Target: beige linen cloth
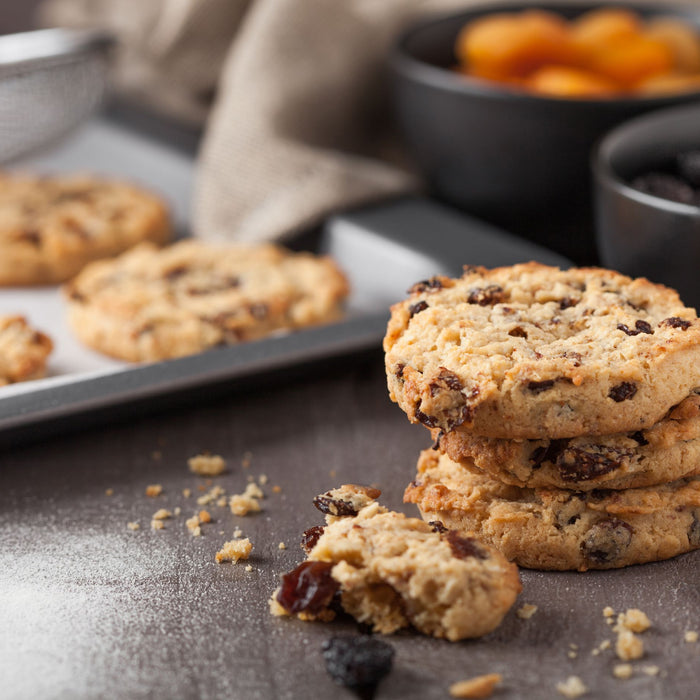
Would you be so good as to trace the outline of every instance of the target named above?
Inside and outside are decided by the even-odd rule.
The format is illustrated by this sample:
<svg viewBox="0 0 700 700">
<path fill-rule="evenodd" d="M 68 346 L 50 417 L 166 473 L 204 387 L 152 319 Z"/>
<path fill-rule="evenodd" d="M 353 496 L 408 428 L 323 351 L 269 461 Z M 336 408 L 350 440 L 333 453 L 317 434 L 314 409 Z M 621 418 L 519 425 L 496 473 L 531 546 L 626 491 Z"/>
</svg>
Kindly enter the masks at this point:
<svg viewBox="0 0 700 700">
<path fill-rule="evenodd" d="M 195 233 L 203 238 L 254 241 L 284 237 L 317 222 L 332 212 L 420 188 L 419 179 L 402 163 L 388 117 L 388 92 L 385 60 L 389 46 L 402 27 L 422 13 L 463 7 L 466 0 L 46 0 L 40 11 L 41 24 L 53 26 L 98 26 L 112 29 L 121 38 L 115 77 L 119 88 L 189 122 L 206 121 L 206 131 L 199 158 L 193 206 Z"/>
</svg>

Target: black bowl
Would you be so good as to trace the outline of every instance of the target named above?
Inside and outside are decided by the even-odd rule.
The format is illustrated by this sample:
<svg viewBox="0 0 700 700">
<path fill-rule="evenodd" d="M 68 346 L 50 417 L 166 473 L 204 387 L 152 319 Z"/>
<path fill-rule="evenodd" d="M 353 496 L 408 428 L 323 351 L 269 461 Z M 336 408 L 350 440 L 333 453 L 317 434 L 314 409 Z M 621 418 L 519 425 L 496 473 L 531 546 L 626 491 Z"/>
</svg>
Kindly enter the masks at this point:
<svg viewBox="0 0 700 700">
<path fill-rule="evenodd" d="M 679 152 L 700 149 L 700 103 L 693 105 L 677 107 L 637 118 L 616 128 L 603 139 L 594 155 L 593 165 L 596 188 L 595 204 L 598 244 L 602 261 L 605 265 L 634 276 L 643 276 L 677 289 L 686 303 L 700 308 L 700 207 L 679 203 L 647 194 L 631 187 L 630 180 L 645 172 L 658 170 L 659 166 L 672 161 Z"/>
<path fill-rule="evenodd" d="M 580 263 L 596 260 L 592 216 L 589 160 L 593 145 L 610 127 L 650 110 L 700 99 L 700 91 L 653 97 L 598 99 L 561 99 L 542 97 L 467 78 L 450 69 L 456 64 L 453 48 L 459 31 L 467 22 L 488 14 L 524 10 L 522 3 L 481 5 L 460 13 L 429 20 L 409 28 L 397 41 L 390 56 L 395 113 L 406 144 L 437 198 L 551 246 Z M 659 4 L 657 8 L 641 5 L 628 5 L 643 17 L 676 16 L 700 28 L 700 9 Z M 578 4 L 536 4 L 529 7 L 552 11 L 570 19 L 601 5 L 590 2 Z"/>
</svg>

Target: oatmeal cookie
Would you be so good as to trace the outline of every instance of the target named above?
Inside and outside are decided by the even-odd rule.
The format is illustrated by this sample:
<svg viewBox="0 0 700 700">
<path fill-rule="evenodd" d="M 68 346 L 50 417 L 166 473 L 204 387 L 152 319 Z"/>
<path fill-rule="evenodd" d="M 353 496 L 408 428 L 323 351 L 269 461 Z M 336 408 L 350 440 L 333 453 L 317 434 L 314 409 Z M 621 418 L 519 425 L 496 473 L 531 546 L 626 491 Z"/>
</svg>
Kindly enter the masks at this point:
<svg viewBox="0 0 700 700">
<path fill-rule="evenodd" d="M 349 291 L 346 279 L 330 259 L 306 253 L 294 253 L 273 245 L 223 247 L 188 239 L 161 250 L 146 242 L 115 259 L 92 263 L 65 287 L 71 327 L 84 343 L 103 353 L 129 361 L 154 361 L 194 354 L 210 348 L 260 338 L 276 331 L 289 330 L 332 321 L 340 316 L 342 301 Z"/>
<path fill-rule="evenodd" d="M 386 509 L 374 500 L 380 492 L 347 485 L 322 495 L 316 502 L 327 515 L 327 526 L 313 528 L 305 533 L 304 544 L 309 559 L 284 577 L 282 585 L 273 595 L 270 609 L 277 614 L 296 614 L 304 618 L 325 619 L 334 597 L 339 591 L 342 608 L 360 622 L 371 625 L 375 631 L 386 634 L 411 626 L 425 634 L 454 641 L 485 635 L 497 627 L 521 590 L 517 569 L 496 550 L 474 539 Z"/>
<path fill-rule="evenodd" d="M 496 547 L 509 559 L 524 567 L 548 570 L 570 570 L 607 569 L 666 559 L 700 547 L 700 477 L 691 477 L 660 486 L 619 491 L 605 490 L 586 492 L 549 488 L 530 489 L 510 486 L 470 471 L 431 450 L 425 450 L 419 459 L 417 479 L 406 488 L 404 500 L 418 505 L 424 520 L 440 522 L 464 536 L 475 536 Z"/>
<path fill-rule="evenodd" d="M 482 437 L 466 431 L 443 434 L 438 428 L 431 431 L 436 441 L 436 448 L 467 468 L 475 467 L 503 483 L 524 487 L 552 487 L 588 491 L 601 488 L 622 489 L 650 486 L 700 474 L 700 389 L 696 389 L 658 423 L 647 429 L 629 433 L 548 440 L 512 440 Z"/>
<path fill-rule="evenodd" d="M 16 382 L 24 381 L 44 377 L 46 370 L 46 361 L 53 348 L 52 340 L 44 334 L 32 328 L 22 316 L 5 316 L 0 318 L 0 386 Z"/>
<path fill-rule="evenodd" d="M 604 269 L 572 269 L 566 271 L 534 263 L 491 269 L 468 267 L 460 279 L 438 277 L 413 285 L 408 299 L 393 306 L 384 344 L 390 397 L 405 411 L 411 421 L 447 432 L 469 430 L 488 437 L 537 439 L 636 431 L 650 427 L 700 383 L 700 325 L 695 310 L 684 306 L 675 291 L 642 279 L 632 279 Z"/>
<path fill-rule="evenodd" d="M 171 231 L 168 214 L 162 201 L 154 195 L 140 188 L 126 183 L 85 176 L 66 176 L 36 177 L 11 175 L 6 173 L 0 176 L 0 285 L 33 285 L 59 283 L 70 279 L 90 261 L 116 255 L 142 241 L 164 242 L 170 237 Z"/>
</svg>

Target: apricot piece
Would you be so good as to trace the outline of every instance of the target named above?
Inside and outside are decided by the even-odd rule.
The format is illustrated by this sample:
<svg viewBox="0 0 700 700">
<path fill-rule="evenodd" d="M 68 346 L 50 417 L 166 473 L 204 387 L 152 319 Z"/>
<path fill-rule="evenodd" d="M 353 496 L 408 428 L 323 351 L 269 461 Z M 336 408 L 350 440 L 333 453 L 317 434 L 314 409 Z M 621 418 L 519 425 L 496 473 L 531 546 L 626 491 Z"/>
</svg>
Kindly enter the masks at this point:
<svg viewBox="0 0 700 700">
<path fill-rule="evenodd" d="M 620 88 L 612 81 L 589 71 L 563 66 L 546 66 L 533 73 L 528 81 L 528 86 L 537 93 L 557 97 L 570 97 L 591 98 L 608 97 L 620 92 Z"/>
<path fill-rule="evenodd" d="M 571 60 L 572 49 L 567 25 L 563 18 L 552 13 L 536 10 L 514 14 L 493 14 L 472 22 L 463 29 L 457 39 L 456 53 L 460 61 L 468 67 L 470 73 L 480 77 L 501 80 L 523 77 L 546 63 L 566 63 Z"/>
<path fill-rule="evenodd" d="M 646 35 L 665 44 L 670 50 L 673 56 L 675 69 L 681 72 L 690 73 L 700 72 L 700 36 L 696 30 L 683 21 L 670 17 L 661 17 L 650 20 L 647 24 Z"/>
<path fill-rule="evenodd" d="M 673 57 L 669 48 L 662 42 L 643 36 L 633 36 L 613 43 L 609 46 L 594 53 L 589 56 L 588 65 L 590 69 L 624 86 L 631 88 L 641 81 L 656 75 L 670 72 L 673 66 Z"/>
<path fill-rule="evenodd" d="M 616 40 L 632 37 L 641 34 L 642 26 L 639 16 L 630 10 L 619 8 L 602 8 L 585 13 L 571 23 L 571 32 L 572 40 L 577 47 L 587 50 L 595 50 L 601 47 L 606 47 Z"/>
<path fill-rule="evenodd" d="M 684 92 L 700 91 L 700 74 L 682 74 L 674 73 L 655 76 L 644 81 L 639 84 L 637 89 L 639 93 L 647 96 L 662 95 Z"/>
</svg>

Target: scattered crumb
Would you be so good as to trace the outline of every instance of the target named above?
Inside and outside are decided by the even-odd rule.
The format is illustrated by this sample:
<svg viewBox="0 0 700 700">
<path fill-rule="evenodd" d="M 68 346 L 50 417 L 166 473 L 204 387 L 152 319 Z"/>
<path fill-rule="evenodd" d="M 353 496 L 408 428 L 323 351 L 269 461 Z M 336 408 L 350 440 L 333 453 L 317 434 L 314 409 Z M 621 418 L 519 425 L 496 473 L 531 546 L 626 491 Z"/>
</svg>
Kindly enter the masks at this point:
<svg viewBox="0 0 700 700">
<path fill-rule="evenodd" d="M 264 494 L 260 488 L 254 483 L 249 483 L 246 488 L 243 494 L 237 494 L 230 497 L 229 504 L 230 510 L 235 515 L 244 516 L 252 512 L 259 512 L 261 509 L 258 499 L 262 498 Z"/>
<path fill-rule="evenodd" d="M 161 508 L 153 514 L 152 519 L 155 520 L 162 520 L 167 519 L 172 517 L 172 512 L 167 510 L 168 509 Z"/>
<path fill-rule="evenodd" d="M 154 530 L 160 530 L 164 529 L 164 522 L 161 520 L 151 520 L 151 528 Z"/>
<path fill-rule="evenodd" d="M 199 484 L 197 487 L 198 490 L 203 492 L 204 491 L 206 490 L 206 486 L 202 484 Z"/>
<path fill-rule="evenodd" d="M 335 478 L 337 474 L 336 470 L 334 469 L 333 469 L 329 471 L 329 475 L 331 478 Z"/>
<path fill-rule="evenodd" d="M 588 689 L 583 682 L 578 676 L 569 676 L 565 682 L 561 682 L 556 685 L 556 688 L 559 693 L 567 698 L 574 699 L 582 696 L 588 692 Z"/>
<path fill-rule="evenodd" d="M 198 515 L 195 515 L 185 521 L 185 525 L 192 535 L 196 537 L 201 536 L 200 520 Z"/>
<path fill-rule="evenodd" d="M 255 477 L 252 475 L 247 475 L 246 479 L 247 481 L 247 482 L 251 483 L 255 481 Z"/>
<path fill-rule="evenodd" d="M 578 644 L 574 643 L 570 643 L 569 646 L 572 650 L 578 650 L 579 648 Z"/>
<path fill-rule="evenodd" d="M 234 540 L 225 542 L 221 550 L 216 553 L 215 557 L 216 563 L 229 562 L 235 563 L 238 561 L 248 559 L 250 553 L 252 549 L 252 545 L 249 538 L 238 540 Z"/>
<path fill-rule="evenodd" d="M 261 474 L 258 479 L 258 482 L 262 485 L 266 485 L 268 482 L 268 478 L 266 474 Z"/>
<path fill-rule="evenodd" d="M 190 488 L 185 488 L 184 490 L 183 488 L 182 494 L 184 498 L 190 498 L 192 493 L 192 492 Z"/>
<path fill-rule="evenodd" d="M 162 457 L 162 453 L 160 450 L 156 450 L 151 453 L 152 460 L 156 461 L 160 461 Z"/>
<path fill-rule="evenodd" d="M 644 666 L 642 669 L 643 673 L 644 673 L 649 676 L 655 676 L 659 674 L 660 670 L 659 666 L 653 665 L 649 665 L 651 666 Z"/>
<path fill-rule="evenodd" d="M 234 531 L 232 535 L 236 538 L 240 538 L 242 535 L 243 534 L 241 529 L 237 527 Z"/>
<path fill-rule="evenodd" d="M 162 493 L 163 489 L 162 485 L 158 484 L 147 485 L 145 492 L 145 495 L 149 497 L 157 497 Z"/>
<path fill-rule="evenodd" d="M 248 572 L 252 572 L 253 570 L 253 569 L 252 565 L 248 564 L 247 566 L 246 564 L 245 571 Z"/>
<path fill-rule="evenodd" d="M 451 685 L 449 689 L 451 697 L 474 699 L 487 698 L 491 696 L 496 686 L 500 684 L 502 680 L 502 675 L 495 673 L 480 676 L 465 680 L 460 681 Z"/>
<path fill-rule="evenodd" d="M 613 670 L 613 674 L 616 678 L 624 680 L 628 679 L 632 676 L 633 672 L 633 667 L 629 664 L 617 664 Z"/>
<path fill-rule="evenodd" d="M 627 629 L 622 629 L 619 634 L 615 647 L 616 654 L 619 658 L 626 661 L 634 659 L 638 659 L 642 657 L 644 653 L 644 648 L 643 641 L 631 631 Z"/>
<path fill-rule="evenodd" d="M 282 489 L 279 485 L 274 485 L 272 488 L 272 492 L 277 494 L 280 493 L 281 493 Z"/>
<path fill-rule="evenodd" d="M 247 485 L 245 490 L 244 495 L 250 497 L 258 499 L 264 498 L 264 493 L 255 483 L 251 483 Z"/>
<path fill-rule="evenodd" d="M 684 641 L 687 643 L 694 643 L 698 642 L 698 640 L 699 636 L 697 631 L 686 631 L 684 635 Z"/>
<path fill-rule="evenodd" d="M 210 513 L 206 510 L 201 510 L 198 515 L 199 519 L 201 523 L 207 523 L 211 522 L 212 519 Z"/>
<path fill-rule="evenodd" d="M 526 603 L 516 610 L 517 617 L 524 619 L 529 619 L 538 611 L 538 606 L 533 604 Z"/>
<path fill-rule="evenodd" d="M 600 651 L 604 651 L 610 648 L 611 646 L 611 640 L 607 639 L 606 638 L 599 646 Z"/>
<path fill-rule="evenodd" d="M 225 471 L 226 463 L 224 459 L 218 455 L 201 454 L 188 459 L 189 470 L 197 475 L 211 477 L 220 475 Z"/>
<path fill-rule="evenodd" d="M 246 469 L 250 467 L 252 460 L 252 453 L 250 452 L 245 452 L 242 458 L 241 463 L 242 468 Z"/>
<path fill-rule="evenodd" d="M 105 495 L 107 496 L 111 496 L 115 493 L 114 492 L 112 488 L 107 488 L 105 491 Z"/>
<path fill-rule="evenodd" d="M 576 651 L 572 650 L 569 650 L 567 653 L 568 658 L 573 659 L 577 658 L 578 655 Z"/>
<path fill-rule="evenodd" d="M 134 521 L 132 522 L 128 522 L 126 527 L 130 530 L 135 531 L 140 529 L 140 525 L 138 522 Z"/>
<path fill-rule="evenodd" d="M 638 609 L 628 609 L 625 613 L 621 613 L 617 618 L 617 622 L 620 627 L 625 628 L 633 632 L 638 633 L 644 632 L 651 627 L 651 623 L 647 615 L 642 611 Z"/>
<path fill-rule="evenodd" d="M 178 505 L 178 507 L 175 507 L 173 512 L 175 516 L 179 516 L 181 513 L 181 509 Z"/>
<path fill-rule="evenodd" d="M 611 617 L 606 620 L 606 623 L 609 625 L 613 625 L 615 622 L 614 618 Z"/>
<path fill-rule="evenodd" d="M 289 612 L 277 601 L 277 594 L 279 590 L 278 588 L 270 598 L 268 602 L 269 603 L 270 613 L 274 616 L 280 617 L 289 616 Z"/>
<path fill-rule="evenodd" d="M 222 487 L 218 486 L 213 486 L 207 493 L 197 498 L 197 505 L 207 505 L 212 502 L 218 501 L 219 499 L 225 496 L 225 491 Z M 206 488 L 200 485 L 200 487 L 203 491 Z"/>
<path fill-rule="evenodd" d="M 592 655 L 597 656 L 600 654 L 600 649 L 598 648 L 594 648 L 591 652 Z"/>
<path fill-rule="evenodd" d="M 613 608 L 609 606 L 606 606 L 603 610 L 603 616 L 607 618 L 609 618 L 613 617 L 615 613 Z"/>
<path fill-rule="evenodd" d="M 222 496 L 216 500 L 216 505 L 219 507 L 225 507 L 228 503 L 228 499 L 224 496 Z"/>
<path fill-rule="evenodd" d="M 284 542 L 280 542 L 278 546 L 278 549 L 281 550 L 286 550 L 286 545 Z"/>
</svg>

